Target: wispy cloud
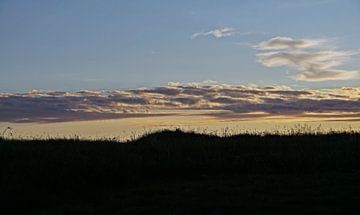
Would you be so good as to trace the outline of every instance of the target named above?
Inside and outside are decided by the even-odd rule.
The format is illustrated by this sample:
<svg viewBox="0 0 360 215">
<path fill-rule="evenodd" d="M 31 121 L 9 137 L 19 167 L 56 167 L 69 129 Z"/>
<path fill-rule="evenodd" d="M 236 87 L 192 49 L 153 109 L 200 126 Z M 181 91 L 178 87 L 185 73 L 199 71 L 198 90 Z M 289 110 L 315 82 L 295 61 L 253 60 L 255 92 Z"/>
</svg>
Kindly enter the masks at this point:
<svg viewBox="0 0 360 215">
<path fill-rule="evenodd" d="M 0 93 L 0 122 L 47 122 L 70 121 L 135 117 L 166 116 L 180 114 L 204 114 L 220 118 L 253 119 L 263 117 L 283 116 L 288 117 L 305 117 L 317 115 L 330 116 L 334 119 L 345 120 L 360 120 L 360 88 L 353 87 L 334 89 L 306 90 L 295 90 L 285 86 L 263 86 L 235 85 L 221 84 L 213 82 L 208 83 L 193 83 L 187 84 L 175 83 L 153 88 L 143 88 L 124 90 L 102 91 L 58 92 L 48 91 L 33 91 L 26 93 Z"/>
<path fill-rule="evenodd" d="M 265 32 L 260 32 L 242 31 L 238 31 L 237 29 L 228 27 L 226 27 L 224 28 L 215 29 L 208 31 L 202 32 L 198 32 L 194 33 L 191 35 L 191 39 L 194 39 L 200 37 L 208 37 L 221 38 L 233 36 L 237 36 L 256 35 L 265 35 L 269 33 Z"/>
<path fill-rule="evenodd" d="M 216 29 L 205 32 L 199 32 L 192 34 L 191 39 L 194 39 L 198 37 L 205 36 L 211 36 L 215 38 L 218 38 L 227 37 L 231 36 L 235 34 L 235 30 L 233 28 L 225 27 L 227 28 Z"/>
<path fill-rule="evenodd" d="M 256 55 L 259 57 L 258 63 L 259 62 L 268 67 L 276 67 L 285 66 L 295 68 L 299 73 L 293 77 L 296 80 L 317 82 L 315 81 L 342 80 L 357 79 L 359 71 L 351 70 L 337 69 L 336 67 L 342 65 L 347 58 L 354 55 L 354 52 L 347 51 L 321 50 L 323 51 L 314 50 L 315 48 L 319 48 L 322 44 L 328 41 L 321 39 L 317 40 L 305 39 L 294 39 L 287 37 L 276 37 L 269 40 L 261 42 L 253 48 L 264 51 Z"/>
<path fill-rule="evenodd" d="M 290 49 L 294 50 L 299 49 L 303 49 L 305 48 L 318 46 L 326 42 L 326 40 L 321 39 L 317 40 L 305 39 L 298 39 L 298 40 L 287 37 L 275 37 L 271 39 L 266 41 L 261 42 L 257 45 L 254 47 L 260 50 L 273 50 Z"/>
</svg>

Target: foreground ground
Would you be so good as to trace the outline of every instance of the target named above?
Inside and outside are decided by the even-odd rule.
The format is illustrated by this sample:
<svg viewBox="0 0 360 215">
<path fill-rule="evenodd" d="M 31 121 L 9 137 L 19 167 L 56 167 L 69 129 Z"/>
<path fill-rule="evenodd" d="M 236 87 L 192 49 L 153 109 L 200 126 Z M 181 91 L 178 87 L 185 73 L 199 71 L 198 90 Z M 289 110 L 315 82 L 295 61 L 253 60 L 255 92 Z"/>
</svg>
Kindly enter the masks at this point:
<svg viewBox="0 0 360 215">
<path fill-rule="evenodd" d="M 360 208 L 360 133 L 343 133 L 323 135 L 303 134 L 288 136 L 266 135 L 242 135 L 222 138 L 178 131 L 164 131 L 145 136 L 132 142 L 120 143 L 109 141 L 53 140 L 39 140 L 25 141 L 0 139 L 0 214 L 290 214 L 357 214 Z"/>
</svg>

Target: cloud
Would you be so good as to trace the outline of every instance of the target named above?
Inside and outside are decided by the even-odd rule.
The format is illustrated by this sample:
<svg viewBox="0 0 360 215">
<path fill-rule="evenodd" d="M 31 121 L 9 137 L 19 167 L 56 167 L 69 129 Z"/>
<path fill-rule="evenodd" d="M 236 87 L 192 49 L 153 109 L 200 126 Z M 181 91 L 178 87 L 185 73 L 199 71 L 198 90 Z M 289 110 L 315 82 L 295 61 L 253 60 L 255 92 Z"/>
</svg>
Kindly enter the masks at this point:
<svg viewBox="0 0 360 215">
<path fill-rule="evenodd" d="M 198 37 L 205 36 L 211 36 L 215 38 L 219 38 L 232 36 L 235 32 L 236 31 L 232 28 L 231 28 L 225 27 L 227 28 L 216 29 L 206 32 L 200 32 L 194 33 L 191 37 L 191 39 L 194 39 Z"/>
<path fill-rule="evenodd" d="M 351 70 L 338 69 L 335 67 L 343 65 L 345 60 L 355 54 L 355 53 L 347 51 L 321 50 L 323 51 L 305 50 L 308 48 L 317 48 L 326 41 L 324 40 L 316 40 L 300 39 L 296 40 L 288 37 L 276 37 L 269 40 L 261 42 L 254 47 L 259 50 L 264 51 L 256 55 L 259 57 L 258 62 L 267 67 L 279 67 L 283 66 L 295 68 L 299 73 L 292 77 L 296 80 L 316 82 L 318 81 L 341 80 L 357 79 L 359 71 Z"/>
<path fill-rule="evenodd" d="M 288 37 L 275 37 L 271 39 L 270 40 L 261 42 L 257 45 L 255 47 L 256 49 L 263 50 L 272 50 L 291 49 L 295 50 L 297 49 L 301 49 L 318 46 L 324 43 L 325 41 L 326 40 L 322 40 L 300 39 L 296 40 Z"/>
<path fill-rule="evenodd" d="M 349 120 L 360 119 L 360 87 L 350 87 L 334 89 L 300 90 L 294 90 L 287 86 L 265 86 L 235 85 L 221 84 L 213 83 L 192 83 L 188 84 L 174 83 L 168 85 L 151 88 L 142 88 L 125 90 L 99 91 L 62 92 L 54 91 L 31 91 L 27 93 L 0 93 L 0 122 L 53 122 L 137 117 L 166 116 L 180 114 L 193 114 L 200 115 L 204 114 L 225 119 L 251 119 L 274 116 L 293 117 L 305 117 L 323 115 L 332 116 L 332 120 Z"/>
<path fill-rule="evenodd" d="M 315 66 L 314 68 L 308 70 L 298 74 L 299 75 L 294 76 L 295 81 L 296 80 L 314 82 L 323 81 L 327 81 L 334 80 L 332 81 L 339 80 L 349 80 L 358 78 L 358 71 L 341 70 L 337 69 L 321 70 L 317 70 Z"/>
</svg>

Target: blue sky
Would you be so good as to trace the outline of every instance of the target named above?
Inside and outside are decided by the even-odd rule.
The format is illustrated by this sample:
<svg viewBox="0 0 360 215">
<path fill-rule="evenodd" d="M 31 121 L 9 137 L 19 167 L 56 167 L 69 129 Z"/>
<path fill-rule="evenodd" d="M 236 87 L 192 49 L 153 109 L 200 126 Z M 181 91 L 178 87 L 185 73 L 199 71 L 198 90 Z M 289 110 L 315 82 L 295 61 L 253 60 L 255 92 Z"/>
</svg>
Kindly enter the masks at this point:
<svg viewBox="0 0 360 215">
<path fill-rule="evenodd" d="M 284 85 L 303 88 L 316 88 L 350 86 L 359 86 L 360 79 L 320 81 L 295 80 L 289 77 L 298 72 L 294 65 L 270 67 L 263 63 L 257 62 L 260 51 L 253 46 L 276 37 L 299 39 L 327 40 L 325 44 L 315 48 L 322 50 L 339 50 L 352 53 L 335 69 L 360 71 L 360 0 L 315 0 L 293 1 L 285 0 L 235 1 L 195 0 L 171 1 L 136 1 L 132 0 L 110 1 L 77 0 L 73 1 L 35 1 L 1 0 L 0 7 L 0 92 L 20 92 L 34 89 L 57 90 L 104 89 L 116 89 L 164 85 L 170 81 L 187 83 L 213 80 L 221 83 L 271 85 Z M 217 38 L 210 35 L 191 38 L 197 32 L 206 32 L 230 27 L 234 33 L 229 36 Z"/>
</svg>

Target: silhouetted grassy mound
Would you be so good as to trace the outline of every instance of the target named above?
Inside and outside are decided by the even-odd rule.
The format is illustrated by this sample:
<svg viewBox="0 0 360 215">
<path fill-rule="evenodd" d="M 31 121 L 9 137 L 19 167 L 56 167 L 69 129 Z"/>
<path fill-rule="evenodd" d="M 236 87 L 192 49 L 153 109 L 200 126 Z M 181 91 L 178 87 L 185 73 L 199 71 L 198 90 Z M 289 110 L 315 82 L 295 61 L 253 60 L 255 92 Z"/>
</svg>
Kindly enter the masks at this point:
<svg viewBox="0 0 360 215">
<path fill-rule="evenodd" d="M 109 140 L 98 140 L 94 141 L 61 139 L 41 140 L 8 140 L 0 139 L 0 214 L 180 214 L 277 214 L 281 213 L 304 214 L 358 213 L 360 197 L 360 134 L 355 132 L 326 134 L 254 135 L 248 134 L 224 137 L 187 132 L 167 130 L 146 135 L 136 140 L 121 143 Z"/>
</svg>

